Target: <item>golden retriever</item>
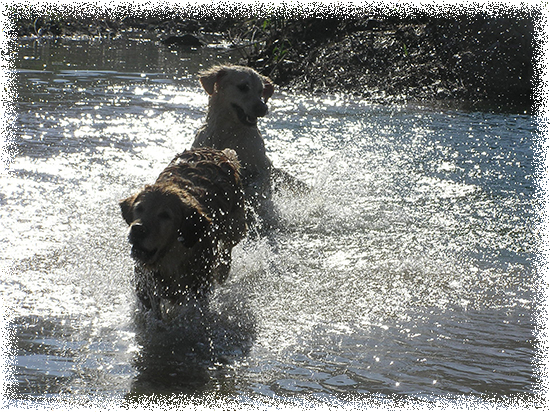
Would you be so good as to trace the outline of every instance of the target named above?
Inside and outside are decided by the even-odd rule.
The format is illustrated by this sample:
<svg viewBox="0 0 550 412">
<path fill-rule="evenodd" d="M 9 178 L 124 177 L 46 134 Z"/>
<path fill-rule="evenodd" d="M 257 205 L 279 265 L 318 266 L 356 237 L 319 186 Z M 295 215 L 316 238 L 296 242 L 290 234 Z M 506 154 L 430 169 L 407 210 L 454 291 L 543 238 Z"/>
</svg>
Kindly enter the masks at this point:
<svg viewBox="0 0 550 412">
<path fill-rule="evenodd" d="M 159 176 L 154 185 L 148 185 L 138 193 L 120 201 L 122 215 L 129 226 L 128 241 L 132 245 L 131 254 L 135 262 L 135 285 L 137 296 L 146 309 L 152 309 L 158 313 L 161 299 L 180 304 L 190 296 L 205 297 L 215 282 L 222 283 L 227 277 L 230 270 L 232 249 L 245 235 L 246 229 L 243 191 L 239 174 L 240 166 L 234 151 L 229 149 L 219 151 L 208 147 L 184 152 L 175 157 Z"/>
<path fill-rule="evenodd" d="M 274 182 L 297 191 L 304 191 L 308 189 L 306 185 L 279 169 L 274 168 L 266 153 L 264 141 L 257 126 L 258 118 L 265 116 L 268 112 L 267 102 L 274 92 L 274 86 L 270 79 L 261 75 L 251 68 L 240 66 L 216 66 L 200 74 L 200 83 L 209 96 L 209 103 L 206 122 L 199 130 L 191 147 L 212 147 L 218 149 L 230 148 L 236 151 L 242 167 L 242 178 L 246 198 L 254 204 L 269 196 Z"/>
</svg>

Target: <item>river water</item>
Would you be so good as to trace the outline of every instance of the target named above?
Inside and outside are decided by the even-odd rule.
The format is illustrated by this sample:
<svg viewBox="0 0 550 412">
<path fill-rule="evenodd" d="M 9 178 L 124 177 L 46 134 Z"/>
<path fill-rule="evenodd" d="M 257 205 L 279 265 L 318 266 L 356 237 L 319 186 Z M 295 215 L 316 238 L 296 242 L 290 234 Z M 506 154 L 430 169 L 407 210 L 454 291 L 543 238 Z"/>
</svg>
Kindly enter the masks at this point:
<svg viewBox="0 0 550 412">
<path fill-rule="evenodd" d="M 280 225 L 268 234 L 248 237 L 235 248 L 230 281 L 215 291 L 210 308 L 201 314 L 189 308 L 161 324 L 136 311 L 130 280 L 133 266 L 117 202 L 154 180 L 175 154 L 189 147 L 204 118 L 207 98 L 197 81 L 197 71 L 219 62 L 237 62 L 238 55 L 219 44 L 196 51 L 167 49 L 141 33 L 128 33 L 116 39 L 19 40 L 14 48 L 15 117 L 10 171 L 0 177 L 0 291 L 8 318 L 7 402 L 12 405 L 51 402 L 128 404 L 158 399 L 241 405 L 303 405 L 308 402 L 336 405 L 399 405 L 403 403 L 478 402 L 530 405 L 539 403 L 541 383 L 537 363 L 537 289 L 540 283 L 536 262 L 539 247 L 535 148 L 537 132 L 534 116 L 409 105 L 379 105 L 342 95 L 308 96 L 278 90 L 270 101 L 270 114 L 259 122 L 272 162 L 313 186 L 312 194 L 300 197 L 284 192 L 274 198 Z"/>
</svg>

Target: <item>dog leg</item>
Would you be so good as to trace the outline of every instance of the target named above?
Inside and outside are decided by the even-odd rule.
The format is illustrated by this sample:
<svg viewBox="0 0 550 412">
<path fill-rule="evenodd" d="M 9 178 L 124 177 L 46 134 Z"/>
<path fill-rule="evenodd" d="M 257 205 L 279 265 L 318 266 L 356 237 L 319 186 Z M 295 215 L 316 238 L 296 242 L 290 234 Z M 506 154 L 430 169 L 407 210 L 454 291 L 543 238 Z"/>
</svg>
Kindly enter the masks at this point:
<svg viewBox="0 0 550 412">
<path fill-rule="evenodd" d="M 157 295 L 157 289 L 156 282 L 152 279 L 147 270 L 142 267 L 142 265 L 136 264 L 134 271 L 134 286 L 139 303 L 145 311 L 151 311 L 157 318 L 160 317 L 160 300 Z"/>
<path fill-rule="evenodd" d="M 221 246 L 218 252 L 218 259 L 217 266 L 215 270 L 216 271 L 215 275 L 216 279 L 220 284 L 226 281 L 229 275 L 232 259 L 231 253 L 232 249 Z"/>
<path fill-rule="evenodd" d="M 308 185 L 293 176 L 281 169 L 277 168 L 272 168 L 271 176 L 274 191 L 278 191 L 282 189 L 288 190 L 296 194 L 303 195 L 308 193 L 312 190 Z"/>
</svg>

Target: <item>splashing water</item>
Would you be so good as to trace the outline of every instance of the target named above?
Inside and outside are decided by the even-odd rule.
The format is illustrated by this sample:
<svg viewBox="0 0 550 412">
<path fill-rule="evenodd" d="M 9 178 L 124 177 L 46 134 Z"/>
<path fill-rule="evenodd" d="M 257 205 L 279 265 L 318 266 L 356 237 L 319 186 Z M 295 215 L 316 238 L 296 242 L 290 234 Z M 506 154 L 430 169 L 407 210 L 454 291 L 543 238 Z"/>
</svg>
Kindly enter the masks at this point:
<svg viewBox="0 0 550 412">
<path fill-rule="evenodd" d="M 280 225 L 265 236 L 248 237 L 235 248 L 230 281 L 215 291 L 210 306 L 178 309 L 172 318 L 160 323 L 137 311 L 130 281 L 133 266 L 117 201 L 151 183 L 176 153 L 188 148 L 204 116 L 207 98 L 193 78 L 200 65 L 232 57 L 216 47 L 189 54 L 163 49 L 148 39 L 127 37 L 113 41 L 21 41 L 17 47 L 15 80 L 17 85 L 15 143 L 18 151 L 0 185 L 1 294 L 10 314 L 14 359 L 12 400 L 47 398 L 129 400 L 149 394 L 217 395 L 245 403 L 253 399 L 283 401 L 299 396 L 330 402 L 351 397 L 405 395 L 424 400 L 447 396 L 534 396 L 538 384 L 534 372 L 534 320 L 537 278 L 534 263 L 538 245 L 533 149 L 536 126 L 531 116 L 469 112 L 409 106 L 379 106 L 346 96 L 303 96 L 279 91 L 270 102 L 270 113 L 260 124 L 272 162 L 313 186 L 310 194 L 300 197 L 282 192 L 274 198 Z"/>
</svg>

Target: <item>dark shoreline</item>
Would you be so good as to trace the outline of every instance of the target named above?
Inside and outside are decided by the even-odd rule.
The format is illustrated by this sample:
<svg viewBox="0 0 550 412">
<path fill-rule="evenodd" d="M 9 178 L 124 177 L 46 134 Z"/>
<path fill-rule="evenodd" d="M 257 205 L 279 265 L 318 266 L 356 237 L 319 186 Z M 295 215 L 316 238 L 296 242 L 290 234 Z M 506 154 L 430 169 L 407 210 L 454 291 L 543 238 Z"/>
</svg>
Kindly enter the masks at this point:
<svg viewBox="0 0 550 412">
<path fill-rule="evenodd" d="M 535 87 L 538 81 L 535 69 L 535 28 L 539 16 L 535 9 L 526 9 L 495 16 L 481 14 L 440 17 L 425 15 L 404 18 L 358 15 L 345 18 L 325 17 L 284 18 L 280 17 L 264 18 L 220 17 L 187 18 L 176 16 L 157 16 L 113 18 L 85 17 L 58 14 L 14 13 L 12 36 L 92 36 L 113 37 L 124 30 L 143 30 L 157 34 L 161 47 L 199 47 L 207 33 L 221 33 L 242 55 L 241 63 L 252 67 L 271 78 L 279 87 L 313 93 L 324 92 L 347 93 L 382 102 L 399 102 L 458 103 L 471 108 L 481 107 L 498 111 L 533 112 L 535 107 Z"/>
</svg>

